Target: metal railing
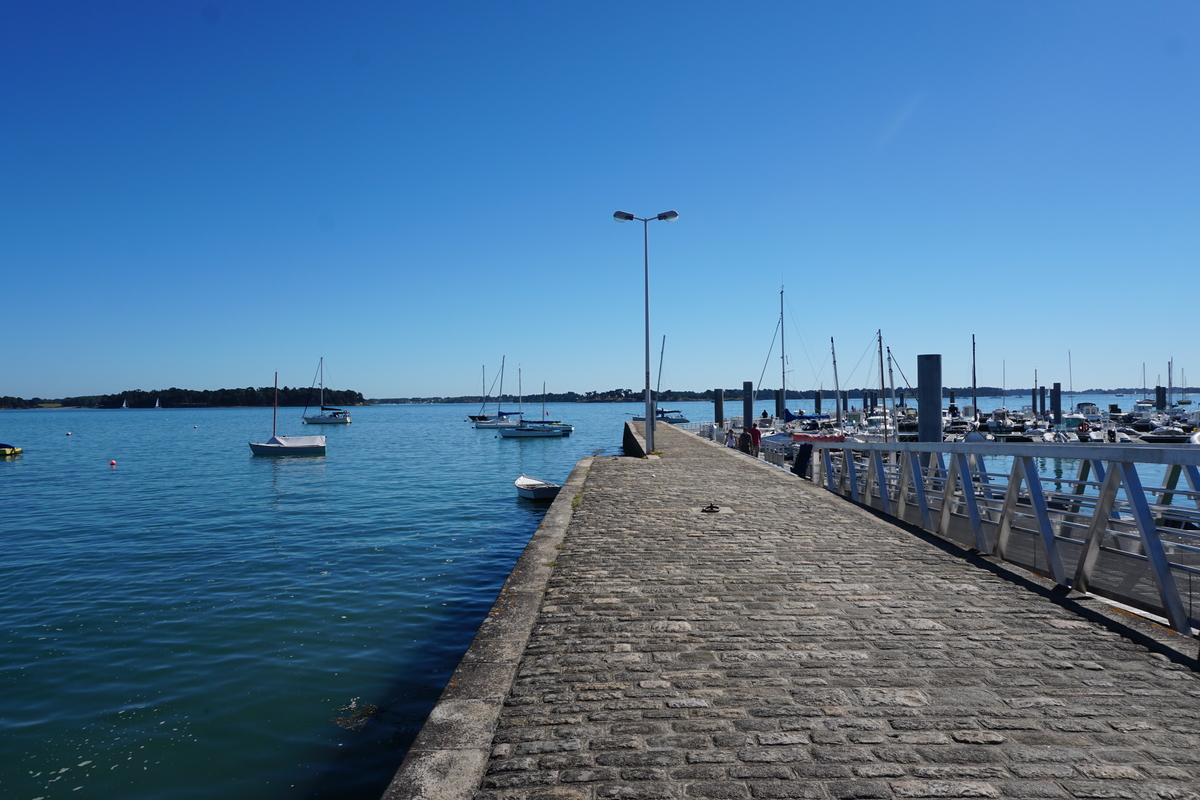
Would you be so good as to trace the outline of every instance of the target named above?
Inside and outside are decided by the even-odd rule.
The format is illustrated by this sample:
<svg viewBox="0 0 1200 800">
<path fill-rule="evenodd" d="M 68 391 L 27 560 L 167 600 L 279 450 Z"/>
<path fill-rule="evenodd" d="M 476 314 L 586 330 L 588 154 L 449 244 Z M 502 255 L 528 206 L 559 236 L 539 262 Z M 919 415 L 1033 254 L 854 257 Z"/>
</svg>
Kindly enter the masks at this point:
<svg viewBox="0 0 1200 800">
<path fill-rule="evenodd" d="M 1200 625 L 1200 447 L 1193 445 L 1166 446 L 1082 444 L 846 443 L 814 443 L 812 480 L 818 485 L 961 545 L 1017 565 L 1074 590 L 1105 597 L 1165 618 L 1173 629 L 1190 636 Z"/>
</svg>

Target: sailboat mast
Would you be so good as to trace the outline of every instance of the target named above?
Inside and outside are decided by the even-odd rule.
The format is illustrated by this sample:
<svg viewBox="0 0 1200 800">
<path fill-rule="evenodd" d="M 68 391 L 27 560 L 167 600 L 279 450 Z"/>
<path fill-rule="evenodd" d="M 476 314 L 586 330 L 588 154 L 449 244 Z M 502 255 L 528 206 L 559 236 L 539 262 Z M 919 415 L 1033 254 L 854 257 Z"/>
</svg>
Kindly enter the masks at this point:
<svg viewBox="0 0 1200 800">
<path fill-rule="evenodd" d="M 888 375 L 892 398 L 892 409 L 894 414 L 897 406 L 896 403 L 896 393 L 894 381 L 893 361 L 894 360 L 889 347 L 887 351 Z"/>
<path fill-rule="evenodd" d="M 502 356 L 502 365 L 500 375 L 500 384 L 497 405 L 497 416 L 499 419 L 501 412 L 501 405 L 503 397 L 503 382 L 506 356 Z"/>
<path fill-rule="evenodd" d="M 841 405 L 840 384 L 838 378 L 835 346 L 833 337 L 831 337 L 831 354 L 833 366 L 835 385 L 835 398 L 836 420 L 838 429 L 842 427 L 842 414 Z"/>
<path fill-rule="evenodd" d="M 976 357 L 976 339 L 974 334 L 972 334 L 972 397 L 974 421 L 977 426 L 980 418 L 977 397 Z"/>
<path fill-rule="evenodd" d="M 889 441 L 886 401 L 885 399 L 886 391 L 884 380 L 883 350 L 881 329 L 877 330 L 879 346 L 880 388 L 880 404 L 883 414 L 884 439 L 885 443 Z"/>
<path fill-rule="evenodd" d="M 780 300 L 780 332 L 781 354 L 781 389 L 783 401 L 782 406 L 786 409 L 786 374 L 787 370 L 785 345 L 784 306 L 784 287 L 781 285 Z"/>
<path fill-rule="evenodd" d="M 661 392 L 661 382 L 663 358 L 665 351 L 665 336 L 664 334 L 660 350 L 660 362 L 657 383 L 651 406 L 656 420 L 658 413 L 657 406 Z"/>
<path fill-rule="evenodd" d="M 278 395 L 278 374 L 276 370 L 274 378 L 274 391 L 273 414 L 273 434 L 272 432 L 273 439 L 276 435 L 277 423 Z"/>
</svg>

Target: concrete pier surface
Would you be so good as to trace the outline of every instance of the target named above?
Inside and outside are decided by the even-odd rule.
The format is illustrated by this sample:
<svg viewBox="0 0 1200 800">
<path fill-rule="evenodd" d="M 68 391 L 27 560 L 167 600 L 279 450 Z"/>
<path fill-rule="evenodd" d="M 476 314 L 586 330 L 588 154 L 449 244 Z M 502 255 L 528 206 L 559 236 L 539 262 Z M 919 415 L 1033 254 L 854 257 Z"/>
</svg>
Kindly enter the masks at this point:
<svg viewBox="0 0 1200 800">
<path fill-rule="evenodd" d="M 385 797 L 575 800 L 610 798 L 1113 798 L 1200 799 L 1200 678 L 1195 670 L 1196 642 L 1082 598 L 1053 591 L 1046 582 L 880 518 L 774 467 L 664 424 L 655 439 L 662 458 L 594 457 L 577 467 Z"/>
</svg>

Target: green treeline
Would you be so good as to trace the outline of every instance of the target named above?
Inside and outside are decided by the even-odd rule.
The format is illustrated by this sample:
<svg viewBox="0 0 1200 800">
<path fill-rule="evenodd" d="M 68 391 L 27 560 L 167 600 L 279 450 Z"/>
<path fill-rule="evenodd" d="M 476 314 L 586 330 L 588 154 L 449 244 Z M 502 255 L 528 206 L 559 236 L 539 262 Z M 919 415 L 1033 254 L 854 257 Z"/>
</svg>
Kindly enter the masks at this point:
<svg viewBox="0 0 1200 800">
<path fill-rule="evenodd" d="M 603 402 L 640 402 L 644 397 L 644 389 L 615 389 L 604 391 L 546 393 L 546 403 Z M 482 403 L 478 395 L 450 397 L 444 396 L 396 398 L 371 398 L 366 402 L 373 404 Z M 653 394 L 659 404 L 692 401 L 713 401 L 715 392 L 710 390 L 700 392 L 681 390 L 665 390 Z M 975 390 L 978 397 L 1031 397 L 1031 389 L 1003 390 L 999 387 L 981 386 Z M 947 397 L 953 392 L 957 400 L 969 399 L 973 393 L 971 387 L 943 387 L 942 396 Z M 817 390 L 800 391 L 789 389 L 786 396 L 790 400 L 814 400 L 818 394 Z M 498 403 L 514 405 L 520 401 L 516 394 L 505 394 L 501 398 L 489 397 L 484 404 L 491 405 Z M 849 398 L 861 398 L 868 394 L 878 394 L 878 388 L 855 388 L 843 390 Z M 725 401 L 739 401 L 743 398 L 742 388 L 723 389 Z M 1091 394 L 1136 391 L 1131 389 L 1102 390 L 1091 389 L 1081 391 L 1076 394 Z M 777 390 L 767 387 L 758 390 L 758 399 L 774 398 Z M 542 402 L 541 393 L 520 398 L 527 405 Z M 897 388 L 896 394 L 911 398 L 915 397 L 915 390 Z M 820 392 L 825 400 L 831 400 L 835 392 L 831 387 Z M 892 395 L 890 388 L 886 394 L 889 399 Z"/>
<path fill-rule="evenodd" d="M 270 406 L 273 401 L 273 387 L 195 391 L 171 388 L 153 391 L 132 390 L 112 395 L 81 396 L 56 399 L 0 397 L 0 409 L 21 409 L 54 406 L 97 408 L 120 408 L 124 402 L 129 408 L 154 408 L 156 400 L 162 408 L 183 407 L 209 407 Z M 364 399 L 361 393 L 349 390 L 339 391 L 325 389 L 325 405 L 346 406 L 373 404 L 480 403 L 480 396 L 380 398 Z M 641 402 L 645 390 L 612 389 L 603 391 L 548 393 L 545 402 L 558 403 L 603 402 Z M 284 406 L 315 406 L 318 401 L 316 389 L 282 387 L 279 391 L 279 405 Z M 666 390 L 655 394 L 658 403 L 714 400 L 714 391 Z M 1030 397 L 1031 389 L 1013 389 L 1005 391 L 998 387 L 980 386 L 975 391 L 979 397 Z M 1148 391 L 1142 388 L 1083 389 L 1076 394 L 1122 393 L 1131 395 Z M 958 401 L 968 401 L 972 394 L 972 387 L 944 387 L 942 395 L 947 398 L 952 391 Z M 818 394 L 817 390 L 787 390 L 788 400 L 814 400 Z M 502 398 L 488 397 L 486 404 L 515 404 L 519 402 L 518 395 L 506 394 Z M 878 392 L 876 388 L 845 389 L 848 398 L 860 398 Z M 725 401 L 741 401 L 742 388 L 723 389 Z M 776 390 L 768 387 L 758 390 L 758 399 L 774 398 Z M 520 398 L 527 404 L 541 403 L 542 395 L 536 394 Z M 897 388 L 897 393 L 909 398 L 915 397 L 915 390 Z M 832 400 L 833 389 L 822 389 L 822 398 Z M 1175 387 L 1175 391 L 1198 393 L 1199 389 Z M 885 394 L 891 398 L 891 389 Z"/>
<path fill-rule="evenodd" d="M 161 408 L 206 407 L 271 406 L 274 402 L 274 387 L 248 388 L 243 389 L 189 390 L 175 388 L 153 391 L 131 390 L 116 394 L 72 397 L 50 400 L 39 398 L 24 399 L 13 397 L 0 397 L 0 408 L 19 409 L 57 406 L 108 409 L 119 409 L 124 405 L 130 408 L 154 408 L 157 402 Z M 315 406 L 320 402 L 316 389 L 280 387 L 279 392 L 279 406 Z M 325 406 L 366 405 L 361 393 L 350 390 L 341 391 L 326 389 L 324 393 Z"/>
</svg>

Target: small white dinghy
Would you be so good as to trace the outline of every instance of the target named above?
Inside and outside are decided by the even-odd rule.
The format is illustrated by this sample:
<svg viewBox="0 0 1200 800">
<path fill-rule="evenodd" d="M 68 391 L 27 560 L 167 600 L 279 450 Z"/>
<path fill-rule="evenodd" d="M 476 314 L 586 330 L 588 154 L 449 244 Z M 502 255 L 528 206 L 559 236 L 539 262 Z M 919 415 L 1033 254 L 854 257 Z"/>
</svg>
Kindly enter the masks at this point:
<svg viewBox="0 0 1200 800">
<path fill-rule="evenodd" d="M 529 477 L 523 474 L 513 482 L 519 496 L 531 500 L 553 500 L 561 489 L 560 485 L 551 482 Z"/>
<path fill-rule="evenodd" d="M 326 436 L 280 436 L 276 433 L 278 390 L 277 371 L 275 377 L 275 398 L 273 414 L 273 436 L 266 442 L 251 442 L 249 445 L 254 455 L 326 455 Z"/>
</svg>

